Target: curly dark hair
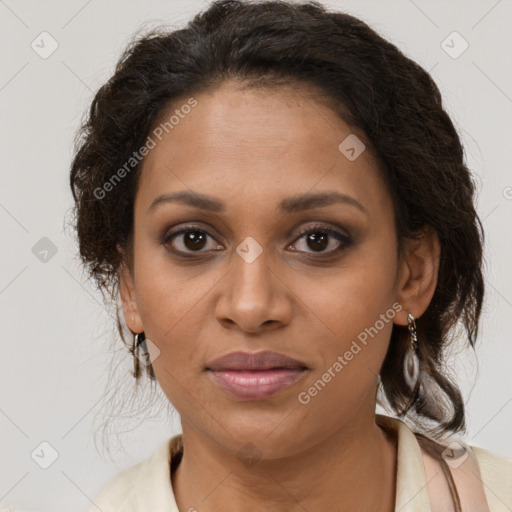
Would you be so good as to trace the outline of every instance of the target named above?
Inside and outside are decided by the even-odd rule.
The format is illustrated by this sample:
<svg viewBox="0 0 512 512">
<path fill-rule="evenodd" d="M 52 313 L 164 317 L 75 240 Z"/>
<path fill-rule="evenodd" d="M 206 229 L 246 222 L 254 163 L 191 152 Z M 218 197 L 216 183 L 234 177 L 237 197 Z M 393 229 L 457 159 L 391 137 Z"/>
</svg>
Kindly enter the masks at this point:
<svg viewBox="0 0 512 512">
<path fill-rule="evenodd" d="M 425 226 L 436 231 L 441 247 L 438 281 L 431 303 L 417 323 L 422 380 L 407 417 L 418 429 L 437 435 L 465 430 L 464 402 L 458 387 L 448 376 L 445 360 L 446 350 L 454 340 L 459 324 L 470 347 L 475 346 L 484 292 L 482 269 L 483 228 L 474 207 L 475 184 L 464 160 L 463 147 L 451 119 L 443 107 L 441 95 L 430 74 L 358 18 L 342 13 L 329 11 L 318 2 L 258 1 L 221 0 L 212 4 L 180 30 L 157 29 L 134 38 L 121 57 L 110 80 L 99 89 L 92 102 L 87 118 L 80 130 L 70 176 L 80 257 L 101 291 L 107 290 L 112 298 L 116 297 L 122 256 L 117 246 L 131 251 L 134 203 L 140 164 L 116 184 L 115 193 L 97 193 L 145 141 L 153 126 L 178 100 L 233 80 L 258 88 L 300 84 L 315 87 L 319 100 L 328 103 L 346 123 L 364 132 L 366 142 L 376 153 L 380 170 L 393 201 L 399 251 L 406 237 L 416 237 Z M 408 344 L 407 329 L 394 324 L 389 349 L 381 370 L 380 403 L 400 414 L 412 397 L 403 377 L 403 362 Z"/>
</svg>

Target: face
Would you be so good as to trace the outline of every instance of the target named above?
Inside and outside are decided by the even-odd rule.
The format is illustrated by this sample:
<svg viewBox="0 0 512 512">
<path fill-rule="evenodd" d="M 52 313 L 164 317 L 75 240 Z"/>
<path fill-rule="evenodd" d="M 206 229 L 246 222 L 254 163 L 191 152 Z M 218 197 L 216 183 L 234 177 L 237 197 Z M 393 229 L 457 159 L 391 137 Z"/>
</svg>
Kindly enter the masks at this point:
<svg viewBox="0 0 512 512">
<path fill-rule="evenodd" d="M 132 332 L 144 332 L 159 352 L 152 364 L 161 388 L 181 415 L 183 430 L 215 440 L 217 444 L 235 452 L 250 441 L 269 457 L 280 457 L 310 447 L 352 425 L 374 417 L 377 376 L 388 346 L 401 283 L 392 203 L 368 146 L 357 158 L 341 144 L 348 136 L 364 137 L 302 90 L 284 87 L 257 91 L 227 82 L 218 89 L 193 96 L 198 103 L 192 108 L 181 108 L 189 98 L 172 106 L 180 111 L 179 121 L 152 136 L 155 144 L 143 162 L 135 204 L 133 267 L 123 273 L 121 292 L 126 320 Z M 232 392 L 223 385 L 232 377 L 207 370 L 213 360 L 235 351 L 252 352 L 273 351 L 303 363 L 304 370 L 274 370 L 270 387 L 260 383 L 260 395 L 251 387 Z M 330 193 L 332 200 L 318 199 Z"/>
</svg>

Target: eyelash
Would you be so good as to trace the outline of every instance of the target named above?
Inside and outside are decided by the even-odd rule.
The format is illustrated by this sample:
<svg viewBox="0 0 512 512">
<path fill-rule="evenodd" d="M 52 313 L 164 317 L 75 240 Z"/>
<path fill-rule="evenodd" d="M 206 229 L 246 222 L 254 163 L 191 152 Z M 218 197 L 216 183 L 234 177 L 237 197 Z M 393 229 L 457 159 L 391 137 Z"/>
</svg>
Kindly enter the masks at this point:
<svg viewBox="0 0 512 512">
<path fill-rule="evenodd" d="M 340 244 L 336 249 L 328 251 L 318 252 L 306 252 L 309 255 L 317 255 L 321 257 L 336 255 L 348 247 L 352 244 L 352 239 L 350 236 L 326 226 L 322 225 L 314 225 L 300 231 L 292 244 L 295 244 L 298 240 L 307 235 L 315 233 L 315 234 L 319 233 L 326 234 L 336 239 Z M 166 246 L 175 238 L 188 232 L 195 232 L 203 234 L 213 238 L 206 230 L 193 225 L 187 225 L 175 232 L 165 234 L 162 240 L 162 245 Z M 174 249 L 169 249 L 175 254 L 181 257 L 188 258 L 209 251 L 201 251 L 203 250 L 188 252 L 182 251 L 178 251 Z M 296 252 L 303 252 L 305 251 L 293 251 Z"/>
</svg>

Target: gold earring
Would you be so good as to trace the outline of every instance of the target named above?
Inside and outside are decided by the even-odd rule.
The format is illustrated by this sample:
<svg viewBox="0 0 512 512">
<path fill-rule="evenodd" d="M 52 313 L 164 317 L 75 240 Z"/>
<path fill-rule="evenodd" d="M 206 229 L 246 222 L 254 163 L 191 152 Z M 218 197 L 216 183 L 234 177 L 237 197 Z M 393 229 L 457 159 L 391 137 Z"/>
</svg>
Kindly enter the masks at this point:
<svg viewBox="0 0 512 512">
<path fill-rule="evenodd" d="M 134 375 L 135 379 L 139 379 L 141 374 L 140 370 L 139 351 L 139 347 L 145 340 L 145 335 L 144 330 L 143 332 L 135 334 L 131 350 L 130 351 L 134 358 Z"/>
</svg>

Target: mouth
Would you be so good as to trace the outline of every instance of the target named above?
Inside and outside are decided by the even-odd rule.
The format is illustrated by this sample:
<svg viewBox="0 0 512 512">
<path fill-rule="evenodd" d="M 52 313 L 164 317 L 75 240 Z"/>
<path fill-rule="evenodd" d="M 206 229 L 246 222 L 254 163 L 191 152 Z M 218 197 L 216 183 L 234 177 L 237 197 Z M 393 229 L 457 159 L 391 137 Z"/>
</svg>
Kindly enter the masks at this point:
<svg viewBox="0 0 512 512">
<path fill-rule="evenodd" d="M 233 352 L 217 359 L 208 364 L 205 369 L 212 377 L 214 382 L 231 395 L 244 399 L 263 399 L 295 384 L 309 369 L 303 362 L 275 352 L 265 351 L 256 353 L 242 352 Z"/>
</svg>

